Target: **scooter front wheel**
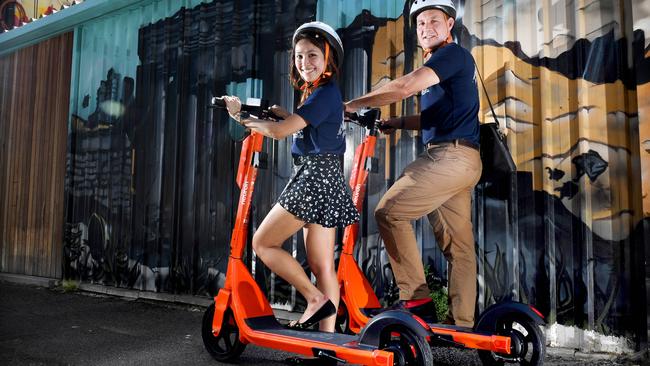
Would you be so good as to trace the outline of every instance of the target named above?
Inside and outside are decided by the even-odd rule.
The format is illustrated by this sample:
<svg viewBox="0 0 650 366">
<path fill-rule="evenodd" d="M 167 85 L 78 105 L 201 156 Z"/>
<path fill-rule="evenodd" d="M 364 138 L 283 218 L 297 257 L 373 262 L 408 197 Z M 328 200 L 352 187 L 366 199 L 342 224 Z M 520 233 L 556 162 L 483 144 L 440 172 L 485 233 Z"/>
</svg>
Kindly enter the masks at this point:
<svg viewBox="0 0 650 366">
<path fill-rule="evenodd" d="M 212 326 L 215 310 L 214 304 L 211 304 L 205 311 L 202 322 L 202 337 L 205 348 L 215 360 L 223 362 L 230 362 L 236 360 L 246 347 L 246 344 L 242 343 L 239 338 L 239 330 L 236 323 L 231 309 L 229 307 L 224 313 L 223 322 L 219 336 L 215 336 L 212 332 Z"/>
<path fill-rule="evenodd" d="M 431 349 L 428 343 L 424 339 L 405 327 L 399 326 L 390 326 L 382 330 L 380 338 L 379 349 L 392 352 L 394 356 L 393 366 L 407 366 L 418 365 L 427 366 L 433 364 L 433 358 Z"/>
<path fill-rule="evenodd" d="M 545 350 L 545 338 L 539 326 L 534 322 L 525 318 L 510 314 L 499 320 L 497 324 L 496 331 L 498 335 L 510 336 L 511 340 L 511 354 L 504 354 L 487 351 L 479 351 L 479 356 L 484 366 L 499 366 L 508 363 L 518 363 L 521 365 L 543 365 Z"/>
</svg>

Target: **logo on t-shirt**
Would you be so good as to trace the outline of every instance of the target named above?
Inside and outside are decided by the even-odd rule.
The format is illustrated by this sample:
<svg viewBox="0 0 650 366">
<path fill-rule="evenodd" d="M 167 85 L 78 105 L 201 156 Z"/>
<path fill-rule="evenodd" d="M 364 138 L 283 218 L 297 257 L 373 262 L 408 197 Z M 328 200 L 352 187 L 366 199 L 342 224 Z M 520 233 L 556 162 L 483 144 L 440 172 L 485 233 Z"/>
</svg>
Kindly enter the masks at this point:
<svg viewBox="0 0 650 366">
<path fill-rule="evenodd" d="M 339 127 L 339 129 L 337 133 L 337 138 L 340 138 L 345 136 L 345 110 L 343 110 L 342 113 L 341 123 Z"/>
<path fill-rule="evenodd" d="M 337 138 L 340 138 L 345 137 L 345 123 L 343 122 L 341 122 L 339 129 L 337 133 Z"/>
<path fill-rule="evenodd" d="M 301 139 L 305 136 L 304 135 L 303 129 L 294 132 L 293 137 L 295 139 Z"/>
<path fill-rule="evenodd" d="M 421 95 L 425 95 L 425 94 L 429 93 L 430 89 L 429 91 L 429 88 L 427 88 L 421 91 Z"/>
</svg>

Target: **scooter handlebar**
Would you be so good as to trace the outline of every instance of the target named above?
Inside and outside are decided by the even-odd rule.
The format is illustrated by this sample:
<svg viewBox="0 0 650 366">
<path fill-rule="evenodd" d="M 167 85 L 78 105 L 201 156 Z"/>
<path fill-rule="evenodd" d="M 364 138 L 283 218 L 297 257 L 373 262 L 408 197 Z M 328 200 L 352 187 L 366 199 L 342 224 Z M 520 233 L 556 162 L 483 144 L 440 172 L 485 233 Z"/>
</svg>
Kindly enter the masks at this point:
<svg viewBox="0 0 650 366">
<path fill-rule="evenodd" d="M 256 116 L 261 119 L 283 120 L 283 119 L 272 112 L 268 107 L 259 106 L 243 104 L 241 106 L 241 110 L 247 112 Z M 226 104 L 222 97 L 212 97 L 211 102 L 209 106 L 211 108 L 226 108 Z"/>
<path fill-rule="evenodd" d="M 345 122 L 354 122 L 368 129 L 376 128 L 380 130 L 384 130 L 392 127 L 384 126 L 381 122 L 381 110 L 377 108 L 374 108 L 358 112 L 345 112 Z"/>
</svg>

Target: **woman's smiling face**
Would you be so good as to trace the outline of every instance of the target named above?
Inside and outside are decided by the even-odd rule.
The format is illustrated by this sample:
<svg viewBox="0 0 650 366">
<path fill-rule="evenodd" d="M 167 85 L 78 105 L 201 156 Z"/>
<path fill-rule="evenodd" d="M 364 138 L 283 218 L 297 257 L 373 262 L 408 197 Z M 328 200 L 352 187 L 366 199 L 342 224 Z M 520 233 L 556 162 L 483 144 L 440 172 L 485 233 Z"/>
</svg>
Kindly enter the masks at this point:
<svg viewBox="0 0 650 366">
<path fill-rule="evenodd" d="M 325 70 L 325 61 L 323 52 L 315 45 L 306 39 L 302 39 L 296 43 L 294 51 L 294 64 L 302 79 L 307 82 L 314 82 Z"/>
</svg>

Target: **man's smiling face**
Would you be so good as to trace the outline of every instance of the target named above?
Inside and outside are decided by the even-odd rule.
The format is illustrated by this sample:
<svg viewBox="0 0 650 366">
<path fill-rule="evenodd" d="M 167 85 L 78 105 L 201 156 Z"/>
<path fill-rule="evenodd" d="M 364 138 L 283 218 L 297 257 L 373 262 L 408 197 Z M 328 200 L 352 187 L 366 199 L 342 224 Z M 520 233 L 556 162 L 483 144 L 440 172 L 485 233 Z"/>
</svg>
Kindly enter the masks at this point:
<svg viewBox="0 0 650 366">
<path fill-rule="evenodd" d="M 444 43 L 449 37 L 454 23 L 453 19 L 448 17 L 443 11 L 436 9 L 429 9 L 423 11 L 417 15 L 416 22 L 416 30 L 420 46 L 424 49 L 434 49 Z"/>
</svg>

